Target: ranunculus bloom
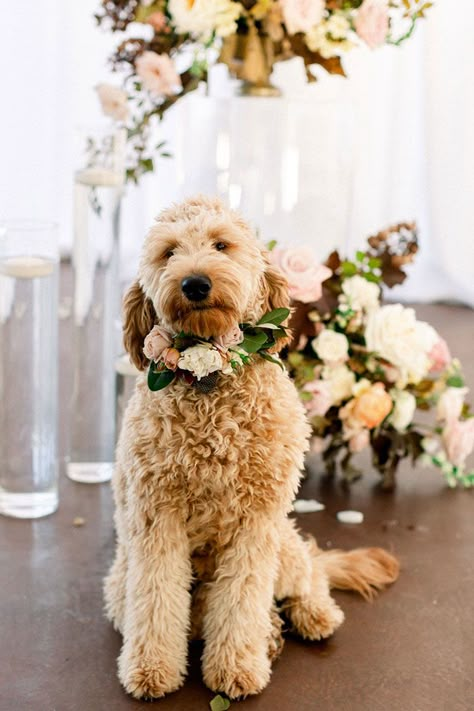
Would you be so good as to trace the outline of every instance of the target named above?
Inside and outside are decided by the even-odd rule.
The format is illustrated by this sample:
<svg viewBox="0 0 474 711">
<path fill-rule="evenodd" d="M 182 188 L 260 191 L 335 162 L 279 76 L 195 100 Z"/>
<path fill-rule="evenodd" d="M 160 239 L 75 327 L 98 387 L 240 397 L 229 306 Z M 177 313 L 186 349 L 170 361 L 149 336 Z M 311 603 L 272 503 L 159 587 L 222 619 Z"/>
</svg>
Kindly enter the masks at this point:
<svg viewBox="0 0 474 711">
<path fill-rule="evenodd" d="M 167 23 L 167 19 L 164 13 L 160 11 L 155 11 L 149 15 L 146 19 L 147 24 L 151 25 L 156 32 L 160 32 L 169 33 L 170 29 Z"/>
<path fill-rule="evenodd" d="M 411 393 L 404 390 L 392 390 L 391 394 L 394 404 L 393 410 L 389 419 L 390 423 L 397 431 L 401 432 L 405 431 L 408 426 L 412 421 L 416 408 L 416 397 Z"/>
<path fill-rule="evenodd" d="M 388 33 L 389 25 L 388 4 L 386 0 L 364 0 L 357 11 L 354 23 L 355 29 L 359 37 L 372 49 L 378 47 L 384 43 Z"/>
<path fill-rule="evenodd" d="M 370 441 L 369 432 L 366 428 L 358 432 L 351 437 L 349 441 L 349 449 L 351 453 L 357 453 L 361 451 L 367 447 Z"/>
<path fill-rule="evenodd" d="M 135 60 L 135 66 L 137 75 L 142 81 L 144 86 L 152 94 L 159 96 L 170 96 L 175 94 L 182 86 L 181 79 L 175 68 L 174 64 L 168 54 L 160 54 L 150 51 L 145 51 Z"/>
<path fill-rule="evenodd" d="M 208 344 L 204 343 L 192 346 L 183 351 L 178 362 L 178 367 L 183 370 L 189 370 L 199 380 L 213 372 L 222 370 L 224 366 L 224 361 L 219 351 Z"/>
<path fill-rule="evenodd" d="M 399 369 L 400 373 L 400 380 L 396 387 L 403 389 L 407 383 L 416 383 L 426 376 L 431 365 L 428 355 L 439 338 L 437 333 L 429 324 L 417 320 L 415 311 L 400 304 L 389 304 L 373 310 L 368 314 L 365 335 L 366 343 L 368 350 L 372 351 Z"/>
<path fill-rule="evenodd" d="M 329 364 L 340 363 L 348 359 L 348 341 L 345 335 L 329 329 L 324 329 L 311 343 L 312 347 L 317 354 L 324 362 Z"/>
<path fill-rule="evenodd" d="M 379 425 L 391 411 L 393 406 L 392 400 L 382 383 L 376 383 L 356 397 L 352 413 L 354 418 L 370 430 Z"/>
<path fill-rule="evenodd" d="M 455 387 L 448 387 L 442 394 L 439 399 L 437 406 L 437 419 L 449 422 L 458 419 L 462 411 L 465 397 L 468 392 L 468 388 L 464 387 L 459 388 Z"/>
<path fill-rule="evenodd" d="M 217 347 L 225 351 L 240 344 L 244 337 L 243 333 L 237 324 L 226 333 L 213 339 Z"/>
<path fill-rule="evenodd" d="M 300 248 L 276 249 L 272 250 L 270 254 L 271 259 L 274 264 L 279 267 L 286 277 L 289 284 L 290 296 L 293 300 L 308 303 L 319 300 L 322 295 L 322 283 L 332 275 L 332 271 L 325 266 L 318 263 L 314 260 L 314 255 L 310 249 L 305 247 Z"/>
<path fill-rule="evenodd" d="M 164 350 L 172 345 L 172 340 L 170 332 L 161 326 L 155 325 L 150 333 L 146 336 L 143 351 L 146 357 L 150 360 L 156 362 L 160 361 Z"/>
<path fill-rule="evenodd" d="M 330 384 L 324 380 L 317 379 L 304 385 L 303 390 L 312 394 L 313 397 L 311 401 L 305 402 L 305 404 L 309 417 L 318 416 L 324 416 L 331 406 L 332 404 L 332 397 Z"/>
<path fill-rule="evenodd" d="M 103 112 L 107 115 L 118 121 L 125 121 L 128 117 L 129 112 L 127 104 L 127 93 L 120 88 L 104 83 L 102 83 L 96 86 L 96 89 Z"/>
<path fill-rule="evenodd" d="M 432 364 L 429 372 L 435 374 L 443 371 L 451 361 L 451 355 L 447 344 L 445 340 L 440 338 L 435 344 L 428 355 L 428 357 Z"/>
<path fill-rule="evenodd" d="M 470 455 L 474 448 L 474 418 L 465 421 L 455 420 L 448 423 L 443 432 L 443 441 L 448 459 L 454 466 L 461 467 L 465 465 L 467 457 Z"/>
<path fill-rule="evenodd" d="M 175 348 L 165 348 L 161 355 L 161 359 L 165 366 L 169 369 L 175 371 L 177 368 L 179 359 L 181 355 L 179 351 Z"/>
<path fill-rule="evenodd" d="M 323 0 L 280 0 L 280 4 L 283 14 L 283 18 L 288 34 L 292 35 L 298 33 L 307 33 L 322 20 L 325 7 Z"/>
</svg>

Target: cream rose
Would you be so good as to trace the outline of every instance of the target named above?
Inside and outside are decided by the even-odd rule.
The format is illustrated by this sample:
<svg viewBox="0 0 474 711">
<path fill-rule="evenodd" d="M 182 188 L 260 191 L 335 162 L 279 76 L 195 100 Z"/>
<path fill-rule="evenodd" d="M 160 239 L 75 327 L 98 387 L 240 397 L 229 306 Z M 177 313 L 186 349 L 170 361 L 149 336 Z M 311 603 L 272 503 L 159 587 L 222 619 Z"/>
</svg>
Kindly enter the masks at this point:
<svg viewBox="0 0 474 711">
<path fill-rule="evenodd" d="M 109 116 L 118 121 L 126 121 L 129 114 L 129 110 L 127 104 L 127 93 L 120 88 L 107 84 L 104 83 L 97 85 L 96 89 L 102 109 L 105 115 Z"/>
<path fill-rule="evenodd" d="M 331 364 L 343 362 L 348 359 L 348 348 L 349 344 L 345 335 L 329 329 L 324 329 L 311 343 L 313 349 L 320 358 L 326 363 Z"/>
<path fill-rule="evenodd" d="M 463 407 L 465 398 L 469 390 L 465 387 L 458 388 L 456 387 L 448 387 L 439 398 L 437 406 L 437 419 L 441 421 L 443 420 L 447 422 L 456 420 L 460 417 Z"/>
<path fill-rule="evenodd" d="M 172 18 L 172 23 L 178 33 L 186 34 L 188 33 L 200 37 L 209 36 L 215 31 L 218 36 L 223 37 L 233 34 L 237 27 L 236 22 L 243 10 L 242 4 L 229 0 L 196 0 L 192 3 L 187 0 L 169 0 L 168 10 Z"/>
<path fill-rule="evenodd" d="M 282 9 L 284 23 L 289 34 L 292 35 L 298 33 L 306 33 L 309 31 L 322 20 L 325 7 L 323 0 L 280 0 L 280 5 Z"/>
<path fill-rule="evenodd" d="M 310 50 L 319 52 L 324 58 L 328 58 L 341 55 L 342 53 L 350 50 L 356 45 L 348 39 L 351 28 L 349 22 L 343 14 L 335 12 L 326 20 L 313 27 L 305 36 L 305 40 L 307 45 Z"/>
<path fill-rule="evenodd" d="M 338 405 L 343 401 L 351 397 L 352 393 L 352 389 L 355 383 L 355 374 L 345 365 L 338 365 L 336 366 L 326 366 L 322 372 L 322 377 L 330 386 L 332 400 L 332 404 Z"/>
<path fill-rule="evenodd" d="M 404 432 L 413 419 L 416 408 L 416 399 L 413 394 L 407 391 L 399 390 L 392 390 L 390 394 L 392 398 L 394 405 L 393 409 L 388 421 L 398 432 Z"/>
<path fill-rule="evenodd" d="M 308 248 L 304 247 L 299 248 L 275 249 L 270 253 L 270 257 L 273 263 L 280 268 L 286 277 L 289 284 L 290 296 L 293 300 L 308 303 L 319 300 L 322 295 L 322 283 L 332 275 L 332 271 L 327 267 L 316 262 L 312 251 Z"/>
<path fill-rule="evenodd" d="M 146 89 L 152 94 L 159 96 L 171 96 L 177 93 L 181 89 L 182 85 L 181 79 L 175 68 L 173 61 L 167 54 L 160 54 L 150 51 L 145 51 L 136 59 L 135 64 L 137 76 L 141 79 Z"/>
<path fill-rule="evenodd" d="M 213 348 L 211 344 L 198 344 L 188 348 L 182 352 L 178 363 L 178 367 L 183 370 L 189 370 L 199 380 L 213 372 L 218 371 L 223 369 L 224 363 L 221 355 L 217 349 Z"/>
<path fill-rule="evenodd" d="M 342 290 L 348 304 L 354 311 L 369 311 L 378 307 L 380 299 L 380 289 L 378 285 L 372 282 L 359 275 L 345 279 L 342 284 Z"/>
<path fill-rule="evenodd" d="M 384 306 L 369 313 L 366 326 L 365 337 L 367 348 L 380 356 L 399 369 L 400 373 L 400 380 L 397 386 L 402 389 L 408 383 L 418 383 L 428 372 L 431 365 L 429 354 L 438 339 L 436 331 L 428 324 L 417 320 L 414 309 L 404 307 L 400 304 L 393 304 Z"/>
<path fill-rule="evenodd" d="M 143 351 L 145 356 L 150 360 L 155 362 L 159 362 L 165 349 L 169 348 L 172 344 L 172 338 L 170 332 L 160 326 L 155 325 L 150 333 L 146 336 Z"/>
</svg>

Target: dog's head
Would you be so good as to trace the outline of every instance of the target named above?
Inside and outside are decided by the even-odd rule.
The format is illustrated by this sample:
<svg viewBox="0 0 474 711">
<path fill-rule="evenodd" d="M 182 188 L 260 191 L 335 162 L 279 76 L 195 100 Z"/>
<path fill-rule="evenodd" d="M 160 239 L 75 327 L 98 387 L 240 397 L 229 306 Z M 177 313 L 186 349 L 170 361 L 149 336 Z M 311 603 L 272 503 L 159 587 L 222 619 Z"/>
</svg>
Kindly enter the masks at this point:
<svg viewBox="0 0 474 711">
<path fill-rule="evenodd" d="M 141 370 L 149 363 L 143 354 L 144 339 L 156 322 L 175 332 L 191 333 L 205 339 L 222 335 L 237 323 L 256 323 L 266 311 L 290 305 L 286 278 L 269 262 L 268 254 L 241 217 L 223 206 L 218 200 L 198 197 L 164 211 L 150 231 L 144 243 L 138 278 L 126 294 L 124 302 L 124 344 L 134 363 Z"/>
</svg>

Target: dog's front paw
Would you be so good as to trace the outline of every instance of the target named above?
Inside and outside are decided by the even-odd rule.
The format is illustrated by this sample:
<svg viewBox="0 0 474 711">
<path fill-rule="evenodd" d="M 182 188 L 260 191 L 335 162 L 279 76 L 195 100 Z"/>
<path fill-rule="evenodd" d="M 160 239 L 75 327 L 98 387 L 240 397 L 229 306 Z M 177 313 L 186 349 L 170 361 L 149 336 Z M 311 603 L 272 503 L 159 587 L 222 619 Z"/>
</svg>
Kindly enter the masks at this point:
<svg viewBox="0 0 474 711">
<path fill-rule="evenodd" d="M 223 650 L 214 656 L 212 662 L 205 654 L 203 665 L 203 676 L 205 684 L 213 691 L 225 693 L 229 698 L 234 699 L 260 693 L 267 685 L 270 679 L 271 669 L 270 661 L 265 649 L 259 654 L 250 652 L 241 655 L 233 654 L 227 656 Z"/>
<path fill-rule="evenodd" d="M 119 658 L 118 675 L 121 682 L 127 692 L 137 699 L 153 699 L 162 697 L 166 694 L 177 690 L 182 686 L 184 679 L 184 673 L 174 668 L 164 659 L 150 656 L 128 654 L 125 649 Z"/>
<path fill-rule="evenodd" d="M 309 640 L 317 640 L 324 639 L 332 635 L 344 621 L 344 613 L 332 599 L 323 604 L 317 603 L 310 598 L 308 599 L 292 599 L 285 611 L 290 618 L 295 631 L 302 637 Z"/>
</svg>

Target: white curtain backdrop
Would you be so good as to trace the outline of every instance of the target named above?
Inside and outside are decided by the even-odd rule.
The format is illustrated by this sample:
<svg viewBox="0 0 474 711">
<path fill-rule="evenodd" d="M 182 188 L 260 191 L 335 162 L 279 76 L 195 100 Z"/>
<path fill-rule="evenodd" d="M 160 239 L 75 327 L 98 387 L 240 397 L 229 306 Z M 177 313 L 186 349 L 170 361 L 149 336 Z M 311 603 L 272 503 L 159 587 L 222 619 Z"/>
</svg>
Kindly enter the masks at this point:
<svg viewBox="0 0 474 711">
<path fill-rule="evenodd" d="M 354 51 L 345 64 L 351 78 L 323 77 L 316 87 L 302 87 L 303 76 L 297 65 L 280 67 L 276 76 L 290 98 L 304 93 L 306 101 L 320 102 L 322 96 L 351 107 L 353 164 L 354 176 L 350 228 L 346 243 L 351 249 L 362 243 L 366 236 L 393 222 L 416 219 L 421 229 L 421 252 L 405 285 L 392 292 L 395 298 L 425 301 L 445 298 L 474 305 L 474 211 L 471 203 L 474 186 L 474 100 L 472 28 L 474 24 L 473 0 L 438 0 L 424 23 L 420 23 L 414 38 L 401 48 L 388 47 L 375 51 Z M 114 80 L 106 68 L 106 57 L 119 38 L 96 28 L 92 16 L 99 4 L 97 0 L 26 0 L 4 8 L 2 42 L 0 47 L 2 100 L 0 116 L 0 218 L 21 217 L 53 218 L 59 223 L 62 249 L 69 250 L 72 239 L 72 176 L 74 168 L 73 127 L 100 119 L 93 86 L 101 81 Z M 156 174 L 147 177 L 139 188 L 128 188 L 123 211 L 123 250 L 124 274 L 131 276 L 143 236 L 157 211 L 171 199 L 181 197 L 193 170 L 180 153 L 183 131 L 199 145 L 210 125 L 200 125 L 192 103 L 200 99 L 191 97 L 175 106 L 161 129 L 176 157 L 159 162 Z M 304 239 L 322 259 L 327 251 L 315 214 L 314 229 Z M 214 85 L 225 92 L 222 68 L 215 70 Z M 301 241 L 302 235 L 292 230 L 287 236 L 286 243 Z M 315 125 L 307 124 L 308 141 Z"/>
</svg>

